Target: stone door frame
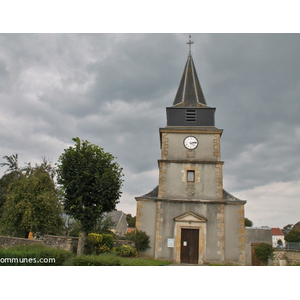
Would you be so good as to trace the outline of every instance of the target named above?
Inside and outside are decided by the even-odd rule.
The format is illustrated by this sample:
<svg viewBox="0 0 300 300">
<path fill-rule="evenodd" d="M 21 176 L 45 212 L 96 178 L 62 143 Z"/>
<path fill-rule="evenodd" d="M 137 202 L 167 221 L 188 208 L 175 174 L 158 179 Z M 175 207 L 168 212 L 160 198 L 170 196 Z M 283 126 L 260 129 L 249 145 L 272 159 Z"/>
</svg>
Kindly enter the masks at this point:
<svg viewBox="0 0 300 300">
<path fill-rule="evenodd" d="M 181 229 L 199 229 L 199 245 L 198 264 L 204 264 L 206 257 L 206 224 L 207 220 L 203 217 L 192 212 L 189 212 L 174 218 L 175 222 L 174 231 L 174 255 L 173 259 L 176 264 L 181 262 L 180 258 L 181 244 Z"/>
</svg>

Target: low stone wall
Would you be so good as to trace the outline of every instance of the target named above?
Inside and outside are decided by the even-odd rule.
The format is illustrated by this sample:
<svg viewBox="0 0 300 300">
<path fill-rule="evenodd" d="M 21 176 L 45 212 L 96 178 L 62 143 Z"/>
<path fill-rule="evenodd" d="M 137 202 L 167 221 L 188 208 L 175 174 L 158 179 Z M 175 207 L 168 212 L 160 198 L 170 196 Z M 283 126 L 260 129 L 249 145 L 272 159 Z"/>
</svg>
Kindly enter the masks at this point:
<svg viewBox="0 0 300 300">
<path fill-rule="evenodd" d="M 33 240 L 29 239 L 12 237 L 0 236 L 0 247 L 3 248 L 8 248 L 13 246 L 22 245 L 40 244 L 43 244 L 43 241 L 37 240 Z"/>
<path fill-rule="evenodd" d="M 43 244 L 45 244 L 44 245 L 55 248 L 71 251 L 76 251 L 77 246 L 78 242 L 78 238 L 74 237 L 58 236 L 45 235 L 42 240 L 29 239 L 13 237 L 0 236 L 0 247 L 3 248 L 7 248 L 19 245 Z"/>
<path fill-rule="evenodd" d="M 51 247 L 66 250 L 74 252 L 76 252 L 77 247 L 78 243 L 78 239 L 77 237 L 59 236 L 45 235 L 43 239 L 43 243 L 48 246 Z"/>
<path fill-rule="evenodd" d="M 125 240 L 115 240 L 114 243 L 114 247 L 119 247 L 123 245 L 128 245 L 134 247 L 135 247 L 135 243 L 133 241 Z"/>
<path fill-rule="evenodd" d="M 274 252 L 273 266 L 289 266 L 297 264 L 300 264 L 300 250 L 289 250 L 281 249 L 276 249 Z"/>
<path fill-rule="evenodd" d="M 0 236 L 0 247 L 3 248 L 8 248 L 17 245 L 42 244 L 43 244 L 50 247 L 55 248 L 76 252 L 77 247 L 78 243 L 78 237 L 59 236 L 45 235 L 42 240 L 28 239 L 23 238 L 11 237 Z M 115 240 L 114 243 L 114 247 L 118 247 L 124 244 L 127 245 L 134 247 L 134 242 L 126 240 Z"/>
</svg>

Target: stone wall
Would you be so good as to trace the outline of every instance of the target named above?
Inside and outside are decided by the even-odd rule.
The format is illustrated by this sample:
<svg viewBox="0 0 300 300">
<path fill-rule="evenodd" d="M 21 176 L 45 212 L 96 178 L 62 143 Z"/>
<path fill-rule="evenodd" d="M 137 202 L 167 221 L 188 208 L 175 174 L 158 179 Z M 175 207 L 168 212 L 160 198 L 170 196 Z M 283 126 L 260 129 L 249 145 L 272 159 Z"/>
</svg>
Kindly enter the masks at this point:
<svg viewBox="0 0 300 300">
<path fill-rule="evenodd" d="M 76 237 L 60 236 L 45 235 L 42 240 L 36 240 L 21 238 L 0 236 L 0 248 L 7 248 L 19 245 L 43 244 L 45 245 L 53 248 L 66 250 L 74 252 L 76 252 L 78 243 L 78 238 Z M 114 247 L 118 247 L 124 244 L 127 245 L 134 247 L 134 242 L 126 240 L 115 240 L 114 243 Z"/>
<path fill-rule="evenodd" d="M 47 246 L 54 248 L 56 248 L 71 251 L 76 252 L 77 247 L 78 243 L 78 239 L 77 237 L 59 236 L 45 235 L 43 241 L 43 243 Z"/>
<path fill-rule="evenodd" d="M 128 245 L 134 247 L 135 247 L 135 246 L 134 242 L 127 240 L 114 240 L 114 247 L 119 247 L 123 245 Z"/>
<path fill-rule="evenodd" d="M 43 239 L 43 240 L 28 239 L 22 238 L 12 237 L 0 236 L 0 247 L 3 248 L 7 248 L 19 245 L 43 244 L 50 247 L 66 250 L 73 251 L 75 251 L 77 247 L 78 242 L 78 238 L 74 237 L 57 236 L 45 235 Z"/>
<path fill-rule="evenodd" d="M 281 249 L 276 249 L 274 252 L 273 266 L 284 266 L 299 265 L 300 263 L 300 250 L 289 250 Z"/>
<path fill-rule="evenodd" d="M 12 237 L 0 236 L 0 247 L 3 248 L 8 248 L 13 246 L 22 245 L 40 244 L 43 244 L 43 242 L 38 240 L 33 240 L 29 239 Z"/>
</svg>

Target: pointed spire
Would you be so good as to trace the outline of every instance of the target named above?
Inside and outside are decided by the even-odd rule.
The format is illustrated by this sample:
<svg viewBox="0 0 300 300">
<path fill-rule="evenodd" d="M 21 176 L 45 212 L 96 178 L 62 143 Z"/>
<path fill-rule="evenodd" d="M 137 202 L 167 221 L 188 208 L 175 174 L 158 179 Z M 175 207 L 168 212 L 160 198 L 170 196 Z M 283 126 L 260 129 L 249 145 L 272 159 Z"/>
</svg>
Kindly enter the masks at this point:
<svg viewBox="0 0 300 300">
<path fill-rule="evenodd" d="M 191 46 L 194 42 L 191 40 L 191 36 L 189 36 L 189 42 L 186 43 L 189 45 L 189 51 L 187 60 L 181 80 L 178 89 L 176 96 L 173 103 L 173 106 L 196 107 L 207 107 L 207 104 L 203 94 L 199 80 L 197 74 L 193 60 L 191 50 Z"/>
</svg>

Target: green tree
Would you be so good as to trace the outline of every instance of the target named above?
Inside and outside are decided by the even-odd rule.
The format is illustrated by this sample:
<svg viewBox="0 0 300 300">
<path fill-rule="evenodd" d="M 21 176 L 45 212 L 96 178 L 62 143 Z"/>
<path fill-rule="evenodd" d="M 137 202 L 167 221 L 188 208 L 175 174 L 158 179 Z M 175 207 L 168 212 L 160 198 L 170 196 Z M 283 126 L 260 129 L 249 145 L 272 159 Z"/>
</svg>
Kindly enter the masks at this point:
<svg viewBox="0 0 300 300">
<path fill-rule="evenodd" d="M 291 230 L 286 234 L 285 239 L 288 242 L 300 242 L 300 231 L 295 230 Z"/>
<path fill-rule="evenodd" d="M 7 173 L 9 174 L 4 174 L 0 179 L 0 220 L 3 212 L 3 208 L 7 198 L 7 194 L 9 186 L 12 182 L 14 180 L 18 178 L 19 177 L 15 174 L 17 173 Z"/>
<path fill-rule="evenodd" d="M 127 238 L 135 243 L 135 247 L 138 251 L 139 252 L 144 251 L 149 248 L 150 248 L 149 244 L 150 242 L 150 238 L 146 233 L 146 232 L 139 230 L 135 230 L 131 232 L 126 234 L 126 236 Z"/>
<path fill-rule="evenodd" d="M 132 217 L 132 216 L 131 214 L 127 214 L 126 216 L 126 220 L 128 225 L 128 227 L 135 227 L 136 221 L 136 217 Z"/>
<path fill-rule="evenodd" d="M 59 159 L 58 170 L 58 183 L 62 185 L 64 192 L 64 197 L 63 201 L 65 212 L 76 220 L 79 220 L 81 225 L 81 232 L 78 245 L 77 254 L 82 254 L 84 250 L 84 243 L 87 233 L 91 232 L 98 220 L 104 212 L 109 212 L 115 209 L 121 195 L 122 177 L 122 169 L 118 163 L 114 162 L 115 157 L 108 153 L 96 145 L 91 144 L 87 141 L 82 141 L 78 138 L 72 138 L 76 145 L 65 150 Z"/>
<path fill-rule="evenodd" d="M 12 181 L 20 176 L 20 170 L 18 166 L 18 154 L 13 155 L 9 156 L 5 156 L 2 158 L 6 160 L 6 162 L 0 164 L 1 167 L 8 167 L 4 174 L 0 179 L 0 218 L 1 218 L 3 211 L 3 207 L 6 201 L 8 188 Z"/>
<path fill-rule="evenodd" d="M 269 259 L 273 259 L 273 254 L 274 250 L 272 246 L 272 245 L 265 243 L 261 243 L 256 247 L 254 248 L 256 257 L 261 261 L 267 265 Z"/>
<path fill-rule="evenodd" d="M 8 161 L 4 163 L 0 163 L 1 168 L 2 167 L 7 166 L 8 168 L 6 172 L 17 172 L 19 171 L 18 160 L 18 154 L 13 154 L 15 155 L 7 156 L 3 156 L 3 159 L 5 159 Z"/>
<path fill-rule="evenodd" d="M 58 232 L 62 227 L 62 220 L 61 215 L 62 211 L 62 207 L 58 200 L 54 182 L 46 171 L 36 165 L 36 168 L 31 169 L 30 173 L 20 173 L 19 177 L 14 179 L 10 184 L 7 191 L 6 198 L 1 219 L 1 227 L 2 233 L 10 235 L 26 237 L 29 231 L 42 234 L 47 233 L 53 234 Z"/>
<path fill-rule="evenodd" d="M 293 224 L 289 224 L 283 227 L 283 231 L 287 232 L 291 230 L 293 226 Z"/>
<path fill-rule="evenodd" d="M 245 227 L 252 227 L 253 225 L 253 223 L 250 219 L 246 218 L 245 219 Z"/>
<path fill-rule="evenodd" d="M 113 222 L 111 218 L 111 217 L 107 216 L 103 216 L 98 219 L 95 226 L 92 230 L 93 233 L 104 234 L 112 234 L 111 229 L 112 228 L 116 225 L 116 222 Z"/>
</svg>

